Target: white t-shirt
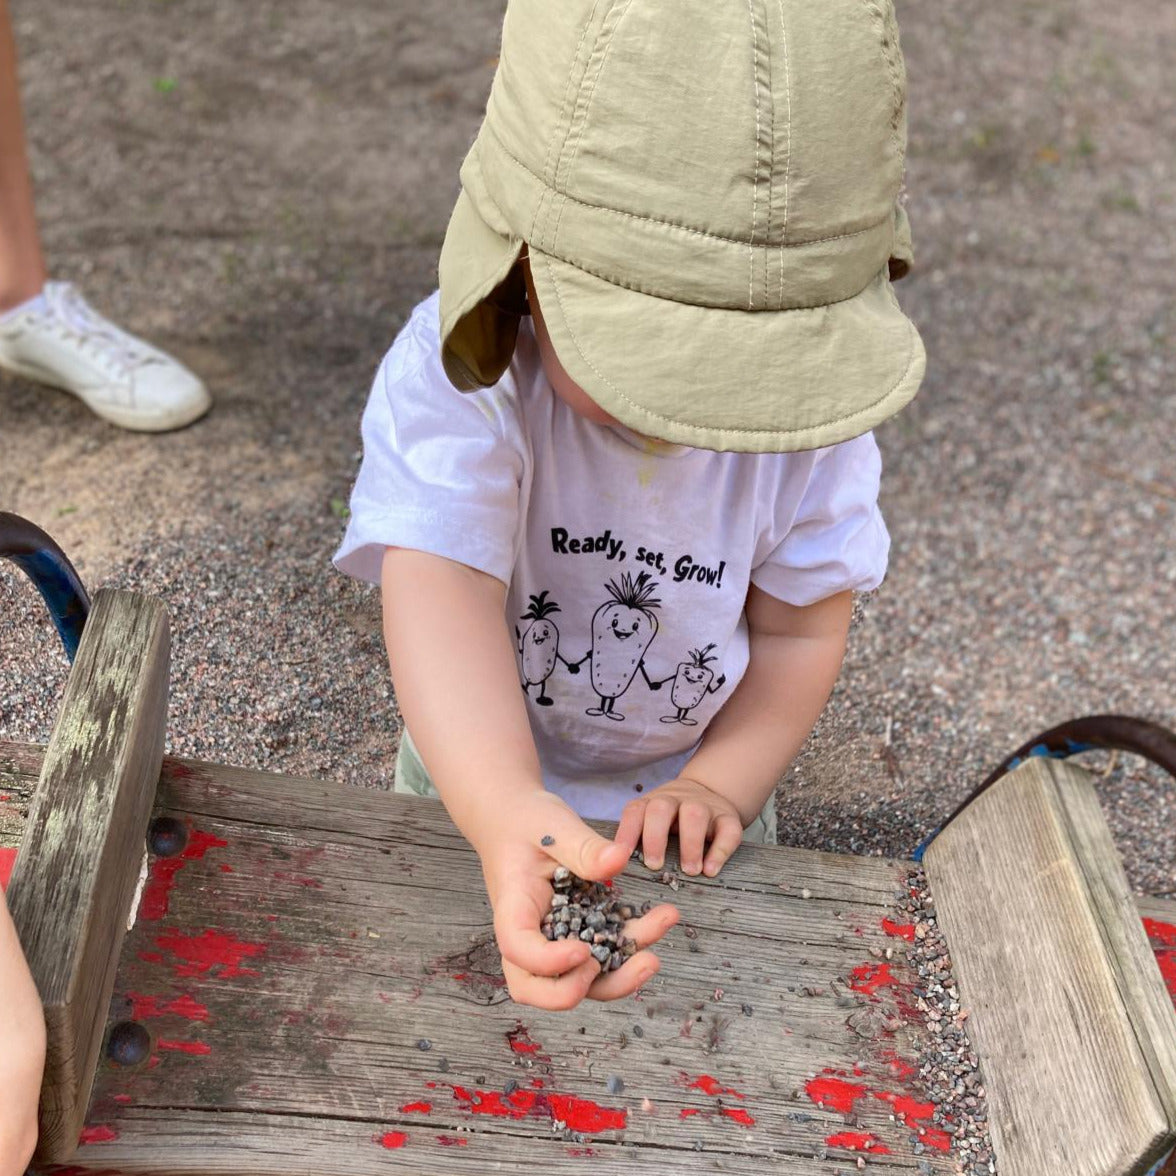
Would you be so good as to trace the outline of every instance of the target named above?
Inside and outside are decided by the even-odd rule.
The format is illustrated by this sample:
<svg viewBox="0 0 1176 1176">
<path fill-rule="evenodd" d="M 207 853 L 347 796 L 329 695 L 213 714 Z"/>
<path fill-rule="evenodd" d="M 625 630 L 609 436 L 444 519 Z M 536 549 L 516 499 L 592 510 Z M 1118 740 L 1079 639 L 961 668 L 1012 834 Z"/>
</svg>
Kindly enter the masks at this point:
<svg viewBox="0 0 1176 1176">
<path fill-rule="evenodd" d="M 890 540 L 877 505 L 881 460 L 871 433 L 822 450 L 785 454 L 721 453 L 648 441 L 625 429 L 592 424 L 565 406 L 545 379 L 529 320 L 523 319 L 513 363 L 497 385 L 474 393 L 458 392 L 443 373 L 439 345 L 437 294 L 420 303 L 380 367 L 362 420 L 364 457 L 351 500 L 350 524 L 334 562 L 347 574 L 378 584 L 384 548 L 395 545 L 445 556 L 494 576 L 507 585 L 506 619 L 546 784 L 585 817 L 616 820 L 628 800 L 675 777 L 746 670 L 749 642 L 743 611 L 749 583 L 790 604 L 806 605 L 846 589 L 874 589 L 884 577 Z"/>
</svg>

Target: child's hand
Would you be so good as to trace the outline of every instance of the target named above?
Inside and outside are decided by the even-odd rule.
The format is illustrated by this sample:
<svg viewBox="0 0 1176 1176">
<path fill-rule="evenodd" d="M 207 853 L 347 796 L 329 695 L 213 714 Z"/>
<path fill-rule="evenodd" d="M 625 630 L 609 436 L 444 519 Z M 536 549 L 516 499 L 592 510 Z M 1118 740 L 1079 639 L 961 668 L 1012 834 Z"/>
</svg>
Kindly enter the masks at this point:
<svg viewBox="0 0 1176 1176">
<path fill-rule="evenodd" d="M 587 943 L 576 939 L 547 941 L 539 927 L 554 894 L 551 879 L 557 865 L 563 865 L 582 878 L 602 882 L 623 871 L 633 847 L 603 838 L 588 827 L 567 804 L 551 793 L 539 791 L 503 814 L 502 821 L 476 844 L 494 916 L 494 925 L 510 996 L 517 1002 L 554 1010 L 569 1010 L 585 998 L 610 1000 L 628 996 L 655 974 L 661 964 L 654 953 L 642 949 L 615 971 L 603 974 Z M 660 938 L 680 917 L 673 906 L 661 905 L 624 926 L 624 934 L 643 949 Z"/>
<path fill-rule="evenodd" d="M 641 842 L 644 864 L 651 869 L 662 869 L 670 830 L 677 825 L 681 866 L 684 873 L 694 876 L 703 871 L 709 878 L 715 876 L 741 843 L 743 826 L 739 812 L 729 800 L 695 780 L 679 777 L 643 796 L 628 802 L 622 814 L 616 837 L 619 844 L 635 846 Z M 709 840 L 709 847 L 704 858 L 704 847 Z"/>
</svg>

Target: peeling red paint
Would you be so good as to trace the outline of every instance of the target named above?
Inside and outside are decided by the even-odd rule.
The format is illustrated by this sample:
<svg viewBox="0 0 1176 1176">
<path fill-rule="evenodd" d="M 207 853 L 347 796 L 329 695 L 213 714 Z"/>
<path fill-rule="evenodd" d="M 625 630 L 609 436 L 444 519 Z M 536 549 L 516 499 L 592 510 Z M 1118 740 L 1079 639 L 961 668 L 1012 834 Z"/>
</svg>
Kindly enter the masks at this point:
<svg viewBox="0 0 1176 1176">
<path fill-rule="evenodd" d="M 1176 925 L 1144 917 L 1143 922 L 1148 937 L 1164 946 L 1176 947 Z"/>
<path fill-rule="evenodd" d="M 947 1151 L 951 1145 L 951 1137 L 931 1123 L 935 1107 L 932 1102 L 920 1101 L 908 1096 L 876 1091 L 871 1093 L 879 1100 L 890 1104 L 896 1119 L 905 1126 L 918 1132 L 921 1140 L 925 1145 L 936 1150 Z"/>
<path fill-rule="evenodd" d="M 219 870 L 223 873 L 235 873 L 234 868 L 230 865 L 226 863 L 221 863 L 219 866 Z"/>
<path fill-rule="evenodd" d="M 145 962 L 156 964 L 163 962 L 163 957 L 161 953 L 144 951 L 138 953 L 138 958 Z"/>
<path fill-rule="evenodd" d="M 724 1116 L 743 1126 L 749 1127 L 755 1125 L 756 1120 L 745 1110 L 741 1108 L 735 1108 L 723 1107 L 721 1109 Z"/>
<path fill-rule="evenodd" d="M 594 1157 L 600 1154 L 597 1150 L 591 1147 L 569 1147 L 565 1149 L 568 1155 L 574 1157 Z"/>
<path fill-rule="evenodd" d="M 402 1105 L 400 1109 L 402 1113 L 430 1113 L 432 1109 L 431 1103 L 422 1101 L 412 1102 Z"/>
<path fill-rule="evenodd" d="M 113 1101 L 122 1105 L 127 1105 L 133 1102 L 131 1095 L 123 1093 L 111 1095 Z"/>
<path fill-rule="evenodd" d="M 901 938 L 909 942 L 914 942 L 916 932 L 914 924 L 899 924 L 887 917 L 881 923 L 884 931 L 889 935 Z"/>
<path fill-rule="evenodd" d="M 170 895 L 178 872 L 191 861 L 202 859 L 210 848 L 227 847 L 228 841 L 199 830 L 192 830 L 189 841 L 182 853 L 172 857 L 157 858 L 153 861 L 148 881 L 145 887 L 139 909 L 139 916 L 146 921 L 159 921 L 168 914 Z"/>
<path fill-rule="evenodd" d="M 83 1128 L 79 1138 L 79 1145 L 88 1145 L 116 1141 L 119 1137 L 119 1131 L 109 1126 L 104 1125 L 100 1126 L 88 1126 Z"/>
<path fill-rule="evenodd" d="M 437 1141 L 441 1146 L 450 1147 L 458 1146 L 461 1147 L 468 1146 L 468 1138 L 463 1136 L 445 1135 L 437 1135 Z"/>
<path fill-rule="evenodd" d="M 18 850 L 14 848 L 0 848 L 0 890 L 7 890 L 15 864 Z"/>
<path fill-rule="evenodd" d="M 880 1057 L 885 1064 L 888 1073 L 897 1080 L 904 1082 L 908 1081 L 918 1073 L 918 1069 L 916 1065 L 898 1055 L 895 1050 L 881 1050 Z"/>
<path fill-rule="evenodd" d="M 126 995 L 131 1002 L 131 1019 L 139 1021 L 169 1015 L 177 1015 L 190 1020 L 207 1021 L 209 1017 L 208 1008 L 186 993 L 162 1006 L 156 997 L 129 991 Z"/>
<path fill-rule="evenodd" d="M 389 1131 L 381 1137 L 375 1137 L 376 1141 L 384 1148 L 390 1150 L 397 1149 L 405 1146 L 408 1141 L 408 1137 L 405 1133 L 397 1131 Z"/>
<path fill-rule="evenodd" d="M 702 1074 L 690 1080 L 688 1075 L 681 1073 L 680 1078 L 686 1083 L 687 1089 L 698 1089 L 711 1096 L 730 1095 L 742 1099 L 746 1098 L 745 1094 L 738 1091 L 733 1088 L 723 1087 L 719 1080 L 710 1075 Z"/>
<path fill-rule="evenodd" d="M 682 1108 L 679 1113 L 679 1118 L 684 1119 L 698 1115 L 702 1113 L 700 1109 L 696 1108 Z"/>
<path fill-rule="evenodd" d="M 512 1051 L 517 1054 L 540 1054 L 542 1046 L 531 1040 L 528 1030 L 521 1023 L 517 1023 L 515 1028 L 506 1033 L 506 1039 Z"/>
<path fill-rule="evenodd" d="M 855 1102 L 866 1096 L 869 1088 L 862 1084 L 851 1083 L 843 1079 L 831 1076 L 819 1076 L 807 1082 L 805 1088 L 809 1097 L 816 1105 L 846 1114 L 851 1113 Z"/>
<path fill-rule="evenodd" d="M 1176 950 L 1156 952 L 1157 963 L 1168 990 L 1176 1004 Z"/>
<path fill-rule="evenodd" d="M 831 1147 L 837 1147 L 860 1151 L 867 1151 L 873 1154 L 890 1154 L 889 1149 L 874 1135 L 867 1133 L 846 1131 L 827 1137 L 825 1143 Z"/>
<path fill-rule="evenodd" d="M 866 995 L 873 995 L 882 987 L 900 988 L 900 982 L 891 974 L 889 963 L 865 963 L 853 969 L 850 975 L 849 986 L 853 989 Z"/>
<path fill-rule="evenodd" d="M 200 1041 L 186 1042 L 160 1039 L 157 1043 L 157 1048 L 162 1051 L 181 1052 L 192 1055 L 206 1056 L 211 1054 L 212 1050 L 208 1044 Z"/>
<path fill-rule="evenodd" d="M 184 963 L 174 965 L 176 976 L 204 975 L 219 966 L 218 979 L 228 979 L 244 976 L 259 976 L 258 971 L 241 967 L 244 959 L 264 954 L 267 949 L 265 944 L 240 941 L 229 935 L 206 928 L 200 935 L 184 934 L 173 930 L 171 934 L 156 937 L 155 943 Z"/>
<path fill-rule="evenodd" d="M 624 1129 L 627 1121 L 627 1112 L 622 1109 L 602 1107 L 592 1101 L 568 1094 L 544 1093 L 530 1089 L 518 1089 L 507 1095 L 500 1091 L 470 1090 L 459 1085 L 451 1085 L 451 1089 L 456 1101 L 469 1113 L 517 1120 L 529 1117 L 546 1117 L 564 1122 L 570 1130 L 591 1134 L 613 1129 Z"/>
</svg>

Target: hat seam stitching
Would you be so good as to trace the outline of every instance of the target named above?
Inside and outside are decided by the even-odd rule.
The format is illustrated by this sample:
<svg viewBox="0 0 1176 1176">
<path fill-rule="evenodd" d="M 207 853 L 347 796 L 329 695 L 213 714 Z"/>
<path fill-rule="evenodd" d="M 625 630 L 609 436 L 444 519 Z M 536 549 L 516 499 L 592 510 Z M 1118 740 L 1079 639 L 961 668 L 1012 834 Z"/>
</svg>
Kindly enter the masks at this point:
<svg viewBox="0 0 1176 1176">
<path fill-rule="evenodd" d="M 775 94 L 773 83 L 772 39 L 769 34 L 767 38 L 766 60 L 767 64 L 767 89 L 770 106 L 769 115 L 769 143 L 770 147 L 768 175 L 768 204 L 767 221 L 770 233 L 774 206 L 775 158 L 775 133 L 777 120 Z M 763 272 L 763 301 L 766 308 L 769 301 L 770 254 L 765 253 Z M 765 0 L 764 13 L 765 28 L 769 25 L 767 0 Z"/>
<path fill-rule="evenodd" d="M 573 82 L 587 35 L 600 1 L 595 0 L 582 29 L 565 85 L 565 90 L 560 112 L 561 120 L 568 116 L 570 96 L 572 92 Z M 544 180 L 551 187 L 554 176 L 550 175 L 552 168 L 552 155 L 555 145 L 559 138 L 558 126 L 550 138 L 544 164 Z M 532 232 L 535 225 L 532 221 Z"/>
<path fill-rule="evenodd" d="M 792 148 L 792 116 L 790 64 L 788 45 L 787 24 L 783 0 L 778 0 L 781 22 L 781 37 L 784 60 L 786 112 L 787 150 L 785 161 L 783 182 L 784 192 L 784 206 L 779 259 L 780 273 L 779 304 L 784 305 L 785 273 L 784 252 L 787 242 L 788 225 L 790 206 L 790 171 Z"/>
<path fill-rule="evenodd" d="M 748 0 L 748 9 L 752 32 L 752 75 L 755 104 L 755 166 L 753 174 L 753 200 L 751 234 L 748 243 L 749 268 L 748 273 L 748 310 L 752 310 L 754 305 L 753 287 L 755 254 L 754 249 L 755 237 L 758 218 L 758 193 L 761 145 L 760 140 L 761 127 L 760 106 L 760 85 L 758 71 L 758 34 L 756 28 L 753 4 L 753 0 Z"/>
<path fill-rule="evenodd" d="M 845 423 L 868 413 L 890 398 L 906 381 L 914 365 L 917 349 L 915 345 L 916 333 L 912 324 L 907 320 L 909 346 L 907 363 L 897 381 L 876 400 L 850 413 L 824 421 L 819 424 L 793 428 L 757 429 L 734 427 L 690 425 L 654 411 L 636 403 L 599 370 L 585 354 L 582 346 L 569 320 L 563 300 L 559 279 L 548 265 L 547 269 L 559 303 L 564 325 L 582 360 L 598 378 L 629 406 L 654 420 L 699 431 L 709 428 L 713 431 L 722 433 L 759 435 L 768 434 L 787 435 L 803 433 Z M 891 291 L 891 299 L 896 309 L 902 313 Z"/>
<path fill-rule="evenodd" d="M 747 241 L 695 228 L 664 219 L 612 208 L 580 199 L 565 192 L 559 194 L 563 201 L 618 217 L 659 225 L 688 235 L 740 246 L 748 245 Z M 791 242 L 782 242 L 779 248 L 799 248 L 867 235 L 885 224 L 894 217 L 891 208 L 884 216 L 861 229 L 850 232 Z M 497 141 L 504 156 L 513 164 L 541 183 L 546 182 L 526 164 L 513 155 L 491 127 L 485 126 L 484 130 L 488 131 Z"/>
</svg>

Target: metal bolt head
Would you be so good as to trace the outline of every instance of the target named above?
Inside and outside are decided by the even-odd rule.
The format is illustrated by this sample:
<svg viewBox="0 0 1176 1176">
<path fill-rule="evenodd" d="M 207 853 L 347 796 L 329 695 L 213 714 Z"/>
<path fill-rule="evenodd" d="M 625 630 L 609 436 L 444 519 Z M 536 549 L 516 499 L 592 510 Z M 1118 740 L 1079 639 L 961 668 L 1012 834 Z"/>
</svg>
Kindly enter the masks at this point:
<svg viewBox="0 0 1176 1176">
<path fill-rule="evenodd" d="M 188 841 L 188 832 L 184 823 L 173 817 L 160 817 L 151 822 L 148 831 L 148 847 L 151 853 L 160 857 L 175 856 L 184 850 Z"/>
<path fill-rule="evenodd" d="M 151 1036 L 147 1029 L 136 1021 L 123 1021 L 114 1025 L 110 1031 L 105 1052 L 109 1060 L 120 1066 L 132 1066 L 140 1064 L 149 1057 L 151 1049 Z"/>
</svg>

